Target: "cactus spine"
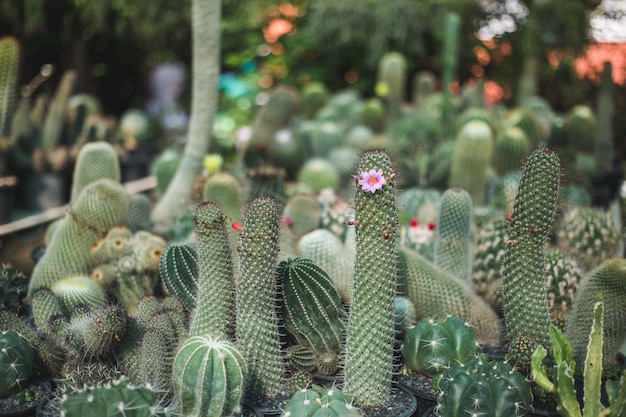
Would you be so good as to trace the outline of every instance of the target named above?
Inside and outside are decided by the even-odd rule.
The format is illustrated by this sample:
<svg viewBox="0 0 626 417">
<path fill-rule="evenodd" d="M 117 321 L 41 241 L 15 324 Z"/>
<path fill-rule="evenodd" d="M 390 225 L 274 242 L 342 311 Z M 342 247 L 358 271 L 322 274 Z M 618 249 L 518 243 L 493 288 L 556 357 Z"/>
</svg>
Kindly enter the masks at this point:
<svg viewBox="0 0 626 417">
<path fill-rule="evenodd" d="M 342 392 L 334 388 L 325 389 L 320 392 L 314 389 L 302 389 L 294 394 L 285 407 L 284 411 L 282 412 L 281 417 L 307 417 L 311 416 L 340 417 L 358 417 L 363 415 L 356 407 L 352 406 L 351 402 Z"/>
<path fill-rule="evenodd" d="M 510 355 L 513 361 L 523 366 L 529 366 L 531 354 L 538 345 L 550 346 L 548 330 L 551 323 L 550 319 L 546 288 L 546 275 L 545 266 L 546 240 L 554 219 L 559 190 L 560 166 L 558 155 L 547 148 L 537 148 L 529 157 L 523 170 L 515 200 L 511 221 L 509 225 L 507 247 L 504 261 L 503 284 L 503 299 L 507 330 L 511 343 Z"/>
<path fill-rule="evenodd" d="M 231 342 L 214 338 L 210 336 L 193 336 L 184 342 L 175 357 L 173 367 L 173 383 L 175 395 L 179 405 L 179 412 L 184 415 L 214 417 L 230 416 L 239 409 L 239 405 L 244 391 L 244 382 L 246 375 L 246 364 L 242 356 Z"/>
<path fill-rule="evenodd" d="M 435 244 L 434 261 L 437 266 L 463 281 L 470 282 L 473 263 L 473 246 L 471 237 L 472 215 L 473 210 L 471 197 L 467 191 L 459 188 L 453 188 L 447 190 L 443 193 L 435 231 Z"/>
<path fill-rule="evenodd" d="M 366 407 L 382 405 L 387 401 L 390 393 L 392 376 L 394 329 L 394 299 L 397 284 L 396 269 L 396 241 L 397 221 L 396 194 L 394 179 L 395 172 L 388 154 L 380 150 L 371 150 L 365 152 L 360 159 L 357 172 L 360 178 L 360 183 L 355 192 L 354 202 L 356 214 L 356 255 L 353 296 L 350 310 L 345 351 L 345 392 L 353 396 L 356 403 Z M 369 193 L 367 185 L 375 181 L 380 186 L 384 179 L 385 183 L 381 188 Z M 371 176 L 376 172 L 383 174 L 379 177 Z"/>
<path fill-rule="evenodd" d="M 243 353 L 248 367 L 247 389 L 250 393 L 262 396 L 269 396 L 277 393 L 283 384 L 284 366 L 280 344 L 279 319 L 275 308 L 277 291 L 276 270 L 279 245 L 278 204 L 271 197 L 261 196 L 251 200 L 245 218 L 241 240 L 240 274 L 236 289 L 236 338 Z"/>
<path fill-rule="evenodd" d="M 234 292 L 233 273 L 231 259 L 231 253 L 224 215 L 214 203 L 208 201 L 200 204 L 197 209 L 195 218 L 198 259 L 198 266 L 199 278 L 197 284 L 197 299 L 198 303 L 190 325 L 190 336 L 207 334 L 227 340 L 234 334 L 234 324 L 231 318 L 235 303 Z"/>
<path fill-rule="evenodd" d="M 33 349 L 26 339 L 16 332 L 15 331 L 0 331 L 0 372 L 2 376 L 0 379 L 0 398 L 6 397 L 20 388 L 26 382 L 31 378 L 34 370 L 34 354 Z"/>
</svg>

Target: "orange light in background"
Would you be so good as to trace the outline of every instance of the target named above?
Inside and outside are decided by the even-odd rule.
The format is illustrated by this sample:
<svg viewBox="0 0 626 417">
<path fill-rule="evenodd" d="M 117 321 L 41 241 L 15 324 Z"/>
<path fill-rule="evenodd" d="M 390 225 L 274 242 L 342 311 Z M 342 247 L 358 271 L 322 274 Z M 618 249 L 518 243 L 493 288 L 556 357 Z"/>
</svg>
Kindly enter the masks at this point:
<svg viewBox="0 0 626 417">
<path fill-rule="evenodd" d="M 473 50 L 479 63 L 484 66 L 489 64 L 491 60 L 489 53 L 483 48 L 478 46 L 473 49 Z"/>
<path fill-rule="evenodd" d="M 273 77 L 267 74 L 265 74 L 260 77 L 258 81 L 259 86 L 264 89 L 270 88 L 274 83 Z"/>
<path fill-rule="evenodd" d="M 282 15 L 289 18 L 294 18 L 298 16 L 298 12 L 299 12 L 297 7 L 289 3 L 281 3 L 278 7 L 279 10 Z"/>
<path fill-rule="evenodd" d="M 493 81 L 485 81 L 484 88 L 483 97 L 486 104 L 489 105 L 496 103 L 504 97 L 504 91 L 502 87 Z"/>
<path fill-rule="evenodd" d="M 284 52 L 284 46 L 280 43 L 274 43 L 270 46 L 270 50 L 273 55 L 282 55 Z"/>
<path fill-rule="evenodd" d="M 500 47 L 499 49 L 502 53 L 504 56 L 512 54 L 513 48 L 510 42 L 510 41 L 505 39 L 500 43 Z"/>
<path fill-rule="evenodd" d="M 484 67 L 478 64 L 473 64 L 470 70 L 472 74 L 476 77 L 482 77 L 484 74 Z"/>
<path fill-rule="evenodd" d="M 273 43 L 277 41 L 281 36 L 290 32 L 293 28 L 293 24 L 289 21 L 285 19 L 274 19 L 268 23 L 268 24 L 263 30 L 265 40 L 269 43 Z"/>
<path fill-rule="evenodd" d="M 559 67 L 561 58 L 561 54 L 557 51 L 550 51 L 546 54 L 547 56 L 547 60 L 549 64 L 552 69 L 556 69 Z"/>
<path fill-rule="evenodd" d="M 345 73 L 344 78 L 347 83 L 351 84 L 355 83 L 358 79 L 359 78 L 359 74 L 355 71 L 354 70 L 350 70 Z"/>
<path fill-rule="evenodd" d="M 449 92 L 454 95 L 458 94 L 460 90 L 460 82 L 457 80 L 452 80 L 448 86 L 448 88 Z"/>
</svg>

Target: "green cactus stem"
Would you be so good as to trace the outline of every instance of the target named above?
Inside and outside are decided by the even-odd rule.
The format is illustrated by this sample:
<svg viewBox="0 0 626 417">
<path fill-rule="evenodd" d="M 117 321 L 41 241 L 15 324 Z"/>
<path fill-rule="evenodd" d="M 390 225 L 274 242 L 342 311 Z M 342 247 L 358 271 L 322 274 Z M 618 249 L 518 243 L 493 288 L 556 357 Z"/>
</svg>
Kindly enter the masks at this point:
<svg viewBox="0 0 626 417">
<path fill-rule="evenodd" d="M 159 274 L 168 293 L 178 296 L 187 311 L 192 311 L 195 307 L 197 303 L 198 258 L 195 243 L 185 242 L 177 242 L 167 245 L 160 260 Z"/>
<path fill-rule="evenodd" d="M 76 201 L 77 197 L 84 187 L 101 178 L 109 178 L 117 182 L 121 181 L 121 174 L 118 155 L 113 145 L 107 142 L 94 142 L 85 144 L 78 153 L 72 179 L 71 202 Z"/>
<path fill-rule="evenodd" d="M 397 285 L 396 268 L 397 210 L 396 206 L 395 173 L 391 160 L 386 152 L 379 150 L 369 150 L 362 155 L 356 172 L 358 181 L 354 199 L 356 230 L 356 255 L 353 296 L 350 309 L 345 352 L 345 392 L 354 397 L 355 403 L 365 407 L 379 406 L 387 401 L 390 394 L 393 369 L 394 318 L 394 299 Z"/>
<path fill-rule="evenodd" d="M 550 346 L 548 330 L 551 323 L 546 288 L 546 241 L 554 219 L 558 197 L 560 176 L 559 155 L 547 148 L 538 148 L 529 156 L 522 173 L 509 225 L 507 247 L 504 260 L 503 283 L 503 297 L 508 336 L 511 346 L 509 353 L 514 363 L 525 368 L 530 364 L 530 357 L 538 345 Z"/>
<path fill-rule="evenodd" d="M 0 331 L 0 376 L 0 398 L 5 397 L 25 386 L 26 382 L 33 376 L 34 368 L 34 353 L 33 349 L 26 339 L 19 334 L 13 331 Z"/>
<path fill-rule="evenodd" d="M 278 392 L 282 386 L 285 366 L 283 360 L 280 343 L 279 319 L 276 309 L 277 286 L 276 271 L 279 246 L 278 206 L 275 200 L 266 196 L 260 196 L 251 201 L 245 216 L 241 238 L 240 273 L 236 288 L 236 338 L 248 366 L 247 389 L 252 394 L 262 396 L 270 396 Z"/>
<path fill-rule="evenodd" d="M 215 203 L 208 201 L 202 203 L 197 207 L 195 216 L 196 248 L 198 256 L 197 305 L 191 322 L 189 335 L 198 336 L 207 334 L 227 340 L 234 335 L 234 323 L 231 317 L 235 307 L 233 273 L 228 233 L 226 229 L 226 221 L 224 215 Z"/>
<path fill-rule="evenodd" d="M 401 348 L 401 352 L 406 367 L 423 375 L 433 376 L 442 372 L 449 367 L 452 362 L 464 362 L 481 349 L 471 326 L 454 316 L 448 316 L 441 320 L 434 320 L 430 318 L 425 318 L 415 325 L 407 330 Z"/>
<path fill-rule="evenodd" d="M 213 338 L 209 336 L 193 336 L 184 342 L 178 351 L 174 360 L 173 369 L 173 386 L 180 413 L 191 416 L 224 417 L 232 415 L 239 407 L 244 391 L 246 375 L 246 364 L 243 357 L 231 342 Z"/>
<path fill-rule="evenodd" d="M 335 388 L 322 389 L 324 390 L 306 389 L 302 389 L 292 395 L 280 417 L 307 417 L 311 416 L 340 417 L 363 416 L 359 409 L 353 406 L 350 399 L 339 390 Z"/>
</svg>

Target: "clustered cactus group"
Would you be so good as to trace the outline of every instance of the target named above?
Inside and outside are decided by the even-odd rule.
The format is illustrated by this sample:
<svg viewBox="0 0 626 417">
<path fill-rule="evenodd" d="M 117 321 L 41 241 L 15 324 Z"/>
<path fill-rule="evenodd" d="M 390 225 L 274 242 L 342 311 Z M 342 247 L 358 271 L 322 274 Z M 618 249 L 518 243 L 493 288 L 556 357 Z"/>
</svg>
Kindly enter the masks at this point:
<svg viewBox="0 0 626 417">
<path fill-rule="evenodd" d="M 382 56 L 378 70 L 377 96 L 364 100 L 348 92 L 332 94 L 322 84 L 310 83 L 301 90 L 279 85 L 252 121 L 252 136 L 239 145 L 232 161 L 213 155 L 194 184 L 194 197 L 169 230 L 151 230 L 151 196 L 131 194 L 121 183 L 120 158 L 151 137 L 150 124 L 138 110 L 129 109 L 118 128 L 122 144 L 113 144 L 92 132 L 77 136 L 71 195 L 67 213 L 47 228 L 44 253 L 27 280 L 8 265 L 0 268 L 0 397 L 14 393 L 37 372 L 65 380 L 57 398 L 62 415 L 193 416 L 238 416 L 243 404 L 257 405 L 274 396 L 290 394 L 281 406 L 282 416 L 358 416 L 388 404 L 395 389 L 400 356 L 403 374 L 418 373 L 434 378 L 440 416 L 476 415 L 523 416 L 532 408 L 534 390 L 541 389 L 571 409 L 570 374 L 585 362 L 585 378 L 594 364 L 598 374 L 614 366 L 626 338 L 625 275 L 621 222 L 612 212 L 580 203 L 572 195 L 590 195 L 590 178 L 606 166 L 596 138 L 597 122 L 590 108 L 576 107 L 565 118 L 560 134 L 553 114 L 540 97 L 530 97 L 526 105 L 511 109 L 477 106 L 475 97 L 454 96 L 447 87 L 454 77 L 459 17 L 447 18 L 442 92 L 434 92 L 432 77 L 422 73 L 416 83 L 416 104 L 404 103 L 407 62 L 398 52 Z M 16 128 L 18 133 L 40 128 L 30 146 L 51 155 L 60 147 L 58 117 L 69 105 L 74 73 L 66 73 L 40 127 L 35 125 L 27 96 L 14 117 L 34 126 Z M 180 155 L 170 148 L 153 162 L 158 198 L 166 198 L 168 185 L 181 168 Z M 487 345 L 507 348 L 506 361 L 493 361 L 480 351 Z M 612 398 L 611 413 L 624 405 L 625 382 Z M 318 376 L 342 376 L 332 388 L 315 385 Z M 76 113 L 75 130 L 84 130 L 86 106 Z M 34 161 L 42 168 L 54 161 L 41 157 Z M 542 365 L 549 351 L 554 369 Z M 563 161 L 573 168 L 571 177 L 562 169 Z M 590 405 L 598 392 L 584 394 Z M 1 117 L 14 111 L 3 107 Z M 8 82 L 0 75 L 0 89 Z"/>
</svg>

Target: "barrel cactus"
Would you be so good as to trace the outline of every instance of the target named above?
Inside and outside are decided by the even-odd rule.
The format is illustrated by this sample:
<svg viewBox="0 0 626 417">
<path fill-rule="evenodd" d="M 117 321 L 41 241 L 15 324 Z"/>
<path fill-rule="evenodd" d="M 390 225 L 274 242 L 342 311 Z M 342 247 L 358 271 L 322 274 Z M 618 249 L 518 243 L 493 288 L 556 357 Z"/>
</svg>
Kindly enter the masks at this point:
<svg viewBox="0 0 626 417">
<path fill-rule="evenodd" d="M 5 397 L 20 389 L 31 377 L 34 371 L 34 353 L 33 349 L 26 339 L 19 334 L 13 331 L 0 331 L 0 376 L 0 398 Z"/>
<path fill-rule="evenodd" d="M 480 354 L 465 362 L 452 362 L 451 366 L 443 372 L 438 382 L 438 415 L 442 417 L 458 417 L 468 415 L 485 415 L 499 417 L 525 416 L 532 405 L 532 398 L 530 385 L 523 375 L 514 369 L 510 363 L 501 361 L 491 363 L 485 355 Z"/>
<path fill-rule="evenodd" d="M 437 321 L 430 318 L 424 318 L 416 325 L 406 331 L 401 351 L 406 367 L 423 375 L 433 376 L 444 371 L 453 362 L 465 362 L 474 354 L 478 352 L 480 348 L 472 327 L 455 316 L 449 316 Z"/>
<path fill-rule="evenodd" d="M 208 336 L 193 336 L 184 342 L 178 351 L 174 360 L 173 369 L 173 383 L 175 395 L 179 406 L 179 412 L 184 415 L 188 415 L 214 417 L 229 416 L 239 409 L 244 387 L 244 381 L 246 374 L 246 365 L 242 356 L 231 342 Z"/>
<path fill-rule="evenodd" d="M 356 407 L 352 406 L 351 402 L 342 392 L 335 388 L 330 388 L 319 391 L 314 389 L 303 389 L 293 394 L 280 417 L 306 417 L 311 416 L 338 417 L 361 416 L 363 415 Z"/>
</svg>

